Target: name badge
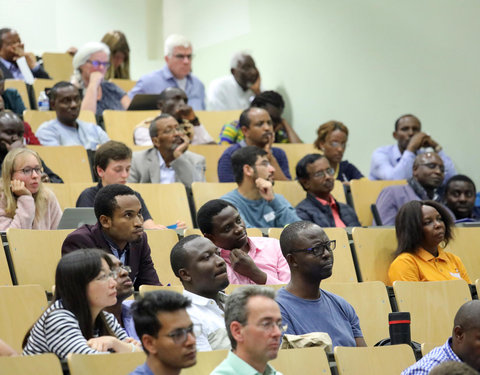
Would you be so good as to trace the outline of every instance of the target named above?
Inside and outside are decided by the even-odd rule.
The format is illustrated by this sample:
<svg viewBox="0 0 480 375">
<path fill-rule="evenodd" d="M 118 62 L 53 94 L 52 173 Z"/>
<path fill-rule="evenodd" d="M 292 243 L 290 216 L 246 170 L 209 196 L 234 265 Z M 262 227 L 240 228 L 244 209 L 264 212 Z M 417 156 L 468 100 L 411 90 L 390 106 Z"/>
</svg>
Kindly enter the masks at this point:
<svg viewBox="0 0 480 375">
<path fill-rule="evenodd" d="M 454 277 L 459 278 L 457 279 L 461 279 L 461 277 L 459 273 L 450 272 L 450 274 Z"/>
<path fill-rule="evenodd" d="M 268 222 L 274 221 L 275 217 L 275 213 L 276 212 L 272 211 L 268 213 L 263 216 L 264 220 Z"/>
</svg>

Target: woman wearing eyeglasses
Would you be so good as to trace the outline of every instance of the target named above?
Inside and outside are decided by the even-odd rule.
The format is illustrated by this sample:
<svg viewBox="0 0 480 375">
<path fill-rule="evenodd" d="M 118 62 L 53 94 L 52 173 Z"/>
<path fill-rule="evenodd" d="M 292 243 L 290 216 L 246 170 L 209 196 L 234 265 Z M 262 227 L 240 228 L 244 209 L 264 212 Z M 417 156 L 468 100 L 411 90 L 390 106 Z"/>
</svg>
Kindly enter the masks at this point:
<svg viewBox="0 0 480 375">
<path fill-rule="evenodd" d="M 329 161 L 330 165 L 334 170 L 334 178 L 341 181 L 348 186 L 350 180 L 364 178 L 363 174 L 352 164 L 346 160 L 342 160 L 346 148 L 349 130 L 343 123 L 336 121 L 330 121 L 320 125 L 317 131 L 318 136 L 314 143 L 315 148 L 319 149 Z"/>
<path fill-rule="evenodd" d="M 398 244 L 395 258 L 388 270 L 388 277 L 390 285 L 396 280 L 405 281 L 433 281 L 465 279 L 468 283 L 472 283 L 460 258 L 453 254 L 442 250 L 452 238 L 453 219 L 447 209 L 442 205 L 434 201 L 428 200 L 425 201 L 412 201 L 405 204 L 401 207 L 396 217 L 395 226 Z"/>
<path fill-rule="evenodd" d="M 9 228 L 34 229 L 40 229 L 44 230 L 53 229 L 57 229 L 62 213 L 58 202 L 54 194 L 43 186 L 41 179 L 43 170 L 40 158 L 36 152 L 25 148 L 17 148 L 10 151 L 6 156 L 2 165 L 2 186 L 0 190 L 0 230 L 3 231 Z"/>
<path fill-rule="evenodd" d="M 130 99 L 123 90 L 114 84 L 103 79 L 110 65 L 110 49 L 106 44 L 99 42 L 89 42 L 80 48 L 76 53 L 73 59 L 74 74 L 72 81 L 83 93 L 83 97 L 81 106 L 81 110 L 88 110 L 92 111 L 99 117 L 105 109 L 118 110 L 122 110 L 127 109 L 130 103 Z"/>
<path fill-rule="evenodd" d="M 124 330 L 112 314 L 101 310 L 116 303 L 116 274 L 109 269 L 112 265 L 107 253 L 96 249 L 81 249 L 68 254 L 61 258 L 57 266 L 55 278 L 55 293 L 51 304 L 26 335 L 23 345 L 23 355 L 29 355 L 47 353 L 54 353 L 61 359 L 65 358 L 69 353 L 90 354 L 95 354 L 107 352 L 124 352 L 141 351 L 138 342 L 128 337 Z"/>
</svg>

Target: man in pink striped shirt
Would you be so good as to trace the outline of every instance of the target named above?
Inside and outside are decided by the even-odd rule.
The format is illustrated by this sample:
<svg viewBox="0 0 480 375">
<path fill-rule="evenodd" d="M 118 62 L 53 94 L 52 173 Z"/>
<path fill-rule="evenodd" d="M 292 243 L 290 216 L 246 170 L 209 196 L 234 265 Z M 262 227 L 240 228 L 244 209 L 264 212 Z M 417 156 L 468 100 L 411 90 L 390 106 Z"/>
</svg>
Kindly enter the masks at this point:
<svg viewBox="0 0 480 375">
<path fill-rule="evenodd" d="M 197 223 L 204 236 L 212 241 L 220 250 L 220 254 L 227 264 L 227 271 L 230 284 L 287 284 L 290 279 L 290 271 L 277 239 L 260 237 L 247 237 L 245 225 L 236 208 L 229 202 L 220 199 L 216 199 L 208 202 L 200 208 L 197 214 Z"/>
</svg>

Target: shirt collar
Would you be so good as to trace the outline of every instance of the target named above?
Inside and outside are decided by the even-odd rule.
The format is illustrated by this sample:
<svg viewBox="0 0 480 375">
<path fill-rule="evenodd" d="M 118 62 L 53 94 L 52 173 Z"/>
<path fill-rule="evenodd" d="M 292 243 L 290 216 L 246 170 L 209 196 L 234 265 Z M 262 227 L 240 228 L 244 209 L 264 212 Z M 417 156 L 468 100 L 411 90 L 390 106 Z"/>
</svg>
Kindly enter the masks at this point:
<svg viewBox="0 0 480 375">
<path fill-rule="evenodd" d="M 447 261 L 447 258 L 444 250 L 439 247 L 437 247 L 438 251 L 438 256 L 436 257 L 434 256 L 429 252 L 421 247 L 417 250 L 417 255 L 425 261 L 430 261 L 436 258 L 439 259 Z"/>
<path fill-rule="evenodd" d="M 8 61 L 1 57 L 0 56 L 0 61 L 5 65 L 8 70 L 10 70 L 13 65 L 14 67 L 14 64 L 12 62 Z M 16 65 L 15 68 L 18 68 Z"/>
<path fill-rule="evenodd" d="M 119 249 L 117 245 L 115 244 L 114 240 L 110 237 L 102 230 L 101 233 L 107 243 L 112 250 L 116 250 L 117 252 L 122 253 L 125 251 L 129 250 L 130 246 L 130 244 L 128 241 L 124 249 Z"/>
<path fill-rule="evenodd" d="M 159 150 L 157 148 L 156 152 L 157 150 L 157 155 L 159 159 L 160 168 L 166 167 L 166 164 Z"/>
<path fill-rule="evenodd" d="M 165 65 L 164 76 L 167 80 L 173 79 L 171 80 L 176 80 L 176 79 L 171 71 L 168 67 L 168 65 Z M 188 81 L 190 79 L 191 73 L 190 73 L 185 77 Z"/>
<path fill-rule="evenodd" d="M 228 354 L 227 360 L 232 364 L 232 367 L 236 369 L 239 373 L 247 375 L 262 375 L 258 371 L 231 351 Z M 272 375 L 277 374 L 276 370 L 271 366 L 267 363 L 265 371 L 264 370 L 263 375 Z"/>
<path fill-rule="evenodd" d="M 255 253 L 260 251 L 263 250 L 257 247 L 256 247 L 252 240 L 248 237 L 247 236 L 247 240 L 249 245 L 249 249 L 248 254 L 250 254 L 253 250 Z M 229 259 L 229 256 L 230 250 L 219 248 L 220 250 L 221 256 L 225 259 Z"/>
<path fill-rule="evenodd" d="M 186 290 L 184 290 L 183 295 L 186 297 L 190 298 L 194 304 L 202 306 L 206 306 L 212 301 L 216 303 L 216 301 L 212 299 L 204 297 Z M 219 293 L 224 294 L 223 292 L 219 292 Z"/>
<path fill-rule="evenodd" d="M 336 204 L 335 200 L 334 200 L 332 195 L 330 194 L 327 201 L 318 197 L 314 197 L 323 205 L 328 205 L 334 207 L 336 206 Z"/>
</svg>

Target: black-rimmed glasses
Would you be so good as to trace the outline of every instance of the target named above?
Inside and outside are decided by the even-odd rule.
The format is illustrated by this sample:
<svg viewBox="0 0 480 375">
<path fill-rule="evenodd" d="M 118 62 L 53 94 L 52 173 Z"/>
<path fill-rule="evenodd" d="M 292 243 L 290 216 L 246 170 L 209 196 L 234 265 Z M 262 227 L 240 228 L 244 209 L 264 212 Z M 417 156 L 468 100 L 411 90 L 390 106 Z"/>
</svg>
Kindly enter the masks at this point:
<svg viewBox="0 0 480 375">
<path fill-rule="evenodd" d="M 329 251 L 332 252 L 336 247 L 336 240 L 332 240 L 325 242 L 317 245 L 313 247 L 304 249 L 294 249 L 288 252 L 291 253 L 296 253 L 301 252 L 314 253 L 312 254 L 318 257 L 323 255 L 325 251 Z"/>
</svg>

